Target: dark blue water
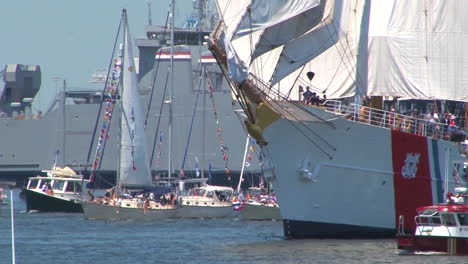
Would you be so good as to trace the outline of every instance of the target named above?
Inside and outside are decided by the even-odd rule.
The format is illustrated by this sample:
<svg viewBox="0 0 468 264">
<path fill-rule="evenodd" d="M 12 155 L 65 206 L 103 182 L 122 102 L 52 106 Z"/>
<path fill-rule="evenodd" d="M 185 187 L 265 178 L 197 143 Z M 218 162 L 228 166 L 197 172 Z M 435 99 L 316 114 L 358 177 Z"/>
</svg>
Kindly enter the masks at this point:
<svg viewBox="0 0 468 264">
<path fill-rule="evenodd" d="M 20 212 L 25 211 L 25 203 L 18 198 L 19 190 L 14 190 L 16 242 L 16 263 L 58 263 L 62 264 L 77 263 L 104 263 L 109 264 L 132 263 L 136 264 L 151 263 L 188 263 L 192 264 L 229 263 L 243 264 L 270 263 L 432 263 L 468 263 L 468 257 L 441 256 L 437 255 L 421 256 L 397 254 L 395 240 L 283 240 L 281 222 L 271 222 L 243 221 L 223 219 L 219 220 L 176 220 L 148 223 L 86 220 L 82 214 L 42 213 L 29 214 Z M 11 263 L 11 242 L 10 209 L 9 205 L 2 205 L 0 209 L 0 263 Z"/>
</svg>

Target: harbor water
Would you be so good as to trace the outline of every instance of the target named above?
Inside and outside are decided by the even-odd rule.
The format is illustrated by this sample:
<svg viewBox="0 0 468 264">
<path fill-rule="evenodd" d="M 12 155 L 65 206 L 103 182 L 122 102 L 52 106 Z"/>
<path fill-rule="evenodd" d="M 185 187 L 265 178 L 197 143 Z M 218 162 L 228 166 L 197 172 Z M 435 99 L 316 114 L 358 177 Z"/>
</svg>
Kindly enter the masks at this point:
<svg viewBox="0 0 468 264">
<path fill-rule="evenodd" d="M 244 221 L 229 219 L 170 220 L 150 223 L 88 220 L 81 214 L 49 213 L 25 213 L 26 205 L 19 197 L 20 190 L 16 189 L 14 193 L 14 202 L 16 263 L 57 263 L 61 264 L 82 263 L 110 263 L 114 264 L 127 263 L 172 263 L 234 263 L 238 264 L 273 263 L 444 263 L 468 263 L 468 257 L 461 257 L 438 255 L 407 255 L 399 253 L 394 239 L 364 240 L 331 240 L 327 239 L 287 240 L 282 235 L 282 223 L 278 221 Z M 10 204 L 0 206 L 0 263 L 12 263 L 10 212 Z"/>
</svg>

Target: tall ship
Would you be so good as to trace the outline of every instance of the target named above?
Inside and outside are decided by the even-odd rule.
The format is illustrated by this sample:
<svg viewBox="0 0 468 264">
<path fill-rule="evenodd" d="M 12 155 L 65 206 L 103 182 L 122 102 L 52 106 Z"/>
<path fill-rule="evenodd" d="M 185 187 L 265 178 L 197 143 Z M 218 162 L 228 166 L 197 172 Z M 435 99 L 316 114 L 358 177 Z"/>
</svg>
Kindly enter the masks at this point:
<svg viewBox="0 0 468 264">
<path fill-rule="evenodd" d="M 466 134 L 468 114 L 468 89 L 464 81 L 467 72 L 465 47 L 461 44 L 466 41 L 466 22 L 462 14 L 468 12 L 468 4 L 457 1 L 433 0 L 429 1 L 399 0 L 390 1 L 352 0 L 229 1 L 217 0 L 221 21 L 206 41 L 228 80 L 235 87 L 234 92 L 246 113 L 243 123 L 259 145 L 269 165 L 264 171 L 267 179 L 272 182 L 280 207 L 285 236 L 295 238 L 317 237 L 322 238 L 385 237 L 395 236 L 400 216 L 404 214 L 404 230 L 414 230 L 414 218 L 417 207 L 444 202 L 444 193 L 467 177 L 467 147 Z"/>
<path fill-rule="evenodd" d="M 247 134 L 239 122 L 229 87 L 211 54 L 203 44 L 203 38 L 210 33 L 210 14 L 206 11 L 207 1 L 194 1 L 194 15 L 183 28 L 176 28 L 171 32 L 170 25 L 154 26 L 151 22 L 151 16 L 146 27 L 146 37 L 134 40 L 140 55 L 135 59 L 139 82 L 139 93 L 145 116 L 145 130 L 152 163 L 151 168 L 154 179 L 170 176 L 211 178 L 212 184 L 234 185 L 243 165 L 243 147 Z M 9 64 L 0 72 L 6 86 L 2 90 L 0 102 L 0 147 L 0 177 L 25 183 L 27 177 L 34 176 L 56 163 L 66 166 L 87 177 L 95 158 L 97 140 L 91 141 L 103 126 L 102 121 L 96 122 L 99 111 L 105 111 L 101 105 L 105 80 L 110 74 L 105 71 L 95 73 L 93 80 L 103 86 L 97 90 L 69 90 L 65 83 L 57 82 L 58 87 L 63 87 L 52 105 L 44 113 L 31 111 L 31 105 L 41 86 L 41 66 Z M 103 185 L 114 184 L 118 158 L 117 139 L 115 135 L 109 135 L 97 173 L 96 182 Z M 174 37 L 173 64 L 175 78 L 167 78 L 171 64 L 170 35 L 173 31 Z M 260 170 L 258 159 L 254 155 L 246 174 L 258 174 Z M 118 116 L 121 110 L 116 106 L 113 114 Z M 117 131 L 113 122 L 109 131 Z M 169 98 L 169 87 L 173 87 L 171 98 Z M 170 114 L 168 104 L 173 104 Z"/>
</svg>

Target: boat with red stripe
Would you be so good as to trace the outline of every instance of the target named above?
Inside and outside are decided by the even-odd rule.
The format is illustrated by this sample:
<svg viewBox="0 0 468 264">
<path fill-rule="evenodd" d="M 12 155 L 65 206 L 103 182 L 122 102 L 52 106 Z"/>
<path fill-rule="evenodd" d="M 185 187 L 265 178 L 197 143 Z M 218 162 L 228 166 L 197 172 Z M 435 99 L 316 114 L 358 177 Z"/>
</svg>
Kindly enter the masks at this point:
<svg viewBox="0 0 468 264">
<path fill-rule="evenodd" d="M 447 203 L 420 207 L 417 210 L 417 214 L 413 219 L 415 226 L 413 234 L 406 234 L 403 230 L 404 220 L 404 216 L 400 216 L 400 228 L 397 236 L 399 249 L 419 253 L 435 252 L 444 253 L 451 255 L 468 255 L 468 196 L 466 187 L 456 187 L 454 193 L 447 193 Z"/>
</svg>

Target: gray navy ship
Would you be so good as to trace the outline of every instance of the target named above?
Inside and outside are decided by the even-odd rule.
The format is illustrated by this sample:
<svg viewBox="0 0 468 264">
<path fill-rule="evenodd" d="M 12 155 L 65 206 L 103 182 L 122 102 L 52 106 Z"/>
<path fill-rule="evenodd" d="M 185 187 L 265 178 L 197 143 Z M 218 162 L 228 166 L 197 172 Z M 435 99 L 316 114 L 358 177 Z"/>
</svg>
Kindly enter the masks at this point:
<svg viewBox="0 0 468 264">
<path fill-rule="evenodd" d="M 148 116 L 146 126 L 147 141 L 153 151 L 152 156 L 152 173 L 155 178 L 176 177 L 183 175 L 187 177 L 211 178 L 212 184 L 237 186 L 242 165 L 246 164 L 244 177 L 250 180 L 258 181 L 260 170 L 260 163 L 255 153 L 249 153 L 251 160 L 243 162 L 247 135 L 239 120 L 238 114 L 243 114 L 232 100 L 231 91 L 211 54 L 203 44 L 204 36 L 209 35 L 209 27 L 203 26 L 203 16 L 197 21 L 192 19 L 188 24 L 197 26 L 174 29 L 173 63 L 174 67 L 173 86 L 171 86 L 170 69 L 170 32 L 167 26 L 155 26 L 150 23 L 146 27 L 146 37 L 136 39 L 135 43 L 139 50 L 138 67 L 137 71 L 140 81 L 141 102 Z M 96 130 L 102 126 L 97 119 L 103 92 L 98 90 L 86 91 L 76 91 L 68 90 L 64 82 L 62 91 L 45 113 L 32 113 L 31 104 L 41 85 L 41 75 L 40 66 L 30 65 L 9 64 L 0 72 L 5 84 L 0 100 L 0 178 L 12 180 L 24 184 L 26 178 L 40 174 L 42 170 L 49 170 L 55 163 L 59 166 L 68 166 L 85 175 L 90 169 L 96 149 Z M 118 139 L 111 133 L 117 131 L 115 122 L 110 125 L 110 137 L 106 144 L 100 168 L 97 173 L 96 181 L 103 186 L 115 183 L 118 155 Z M 116 104 L 113 114 L 118 116 L 120 112 Z M 172 114 L 169 114 L 168 103 L 172 103 Z M 169 117 L 172 117 L 171 132 L 169 130 Z M 169 87 L 173 87 L 171 99 L 169 95 Z M 103 81 L 107 75 L 103 73 L 100 77 Z"/>
</svg>

